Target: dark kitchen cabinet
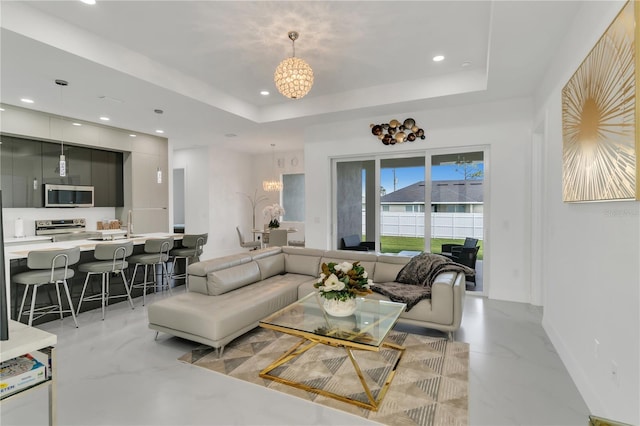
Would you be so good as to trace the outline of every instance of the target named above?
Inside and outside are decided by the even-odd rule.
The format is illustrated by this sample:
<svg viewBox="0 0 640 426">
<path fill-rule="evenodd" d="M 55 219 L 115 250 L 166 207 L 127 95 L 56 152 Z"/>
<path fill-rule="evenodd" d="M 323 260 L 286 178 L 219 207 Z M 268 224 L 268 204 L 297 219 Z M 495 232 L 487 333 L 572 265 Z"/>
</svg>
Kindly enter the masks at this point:
<svg viewBox="0 0 640 426">
<path fill-rule="evenodd" d="M 8 138 L 4 136 L 0 136 L 0 181 L 2 192 L 2 203 L 3 207 L 13 207 L 12 196 L 12 162 L 11 143 Z"/>
<path fill-rule="evenodd" d="M 0 180 L 3 208 L 44 207 L 43 193 L 45 184 L 89 185 L 94 186 L 94 207 L 120 207 L 124 205 L 123 179 L 123 153 L 64 144 L 64 150 L 66 165 L 66 177 L 59 176 L 59 159 L 61 152 L 61 143 L 46 142 L 3 135 L 0 135 Z"/>
<path fill-rule="evenodd" d="M 94 149 L 91 153 L 92 173 L 92 184 L 94 187 L 94 207 L 119 207 L 124 205 L 123 186 L 123 154 L 121 153 Z"/>
<path fill-rule="evenodd" d="M 8 207 L 43 207 L 42 190 L 42 143 L 38 141 L 2 136 L 2 174 L 3 206 Z"/>
<path fill-rule="evenodd" d="M 60 144 L 44 142 L 42 148 L 42 163 L 43 183 L 54 184 L 81 185 L 92 185 L 91 158 L 92 149 L 83 147 L 68 145 L 64 145 L 64 152 L 66 164 L 66 176 L 60 176 L 59 162 L 62 149 Z"/>
</svg>

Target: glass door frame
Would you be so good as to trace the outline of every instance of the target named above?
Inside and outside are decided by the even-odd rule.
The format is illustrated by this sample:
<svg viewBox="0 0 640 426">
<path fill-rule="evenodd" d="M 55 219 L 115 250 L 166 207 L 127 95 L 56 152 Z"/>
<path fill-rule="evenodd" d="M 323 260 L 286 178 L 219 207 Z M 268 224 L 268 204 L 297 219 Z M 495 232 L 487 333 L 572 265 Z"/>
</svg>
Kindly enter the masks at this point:
<svg viewBox="0 0 640 426">
<path fill-rule="evenodd" d="M 337 240 L 337 163 L 353 161 L 374 161 L 374 171 L 375 187 L 380 189 L 380 169 L 382 160 L 391 159 L 411 158 L 425 156 L 425 213 L 424 217 L 425 235 L 425 252 L 430 252 L 431 228 L 431 210 L 431 191 L 432 187 L 431 174 L 431 164 L 433 156 L 471 152 L 483 152 L 484 171 L 483 200 L 483 292 L 470 292 L 479 295 L 488 295 L 490 270 L 488 261 L 490 257 L 490 242 L 486 238 L 490 231 L 489 226 L 491 214 L 490 190 L 491 186 L 490 145 L 469 145 L 444 148 L 432 148 L 421 150 L 404 151 L 395 153 L 375 153 L 364 155 L 351 155 L 331 157 L 331 234 L 332 248 L 338 250 L 339 246 Z M 375 231 L 376 229 L 375 242 L 376 252 L 380 251 L 380 224 L 381 220 L 380 203 L 380 191 L 376 189 L 374 200 Z"/>
</svg>

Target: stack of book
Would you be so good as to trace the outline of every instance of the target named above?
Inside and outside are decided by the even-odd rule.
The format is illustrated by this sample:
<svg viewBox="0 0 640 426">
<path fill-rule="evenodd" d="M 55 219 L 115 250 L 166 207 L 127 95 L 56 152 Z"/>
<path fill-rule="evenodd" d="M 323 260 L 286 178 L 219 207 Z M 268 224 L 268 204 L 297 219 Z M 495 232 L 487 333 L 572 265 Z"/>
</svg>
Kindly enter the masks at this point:
<svg viewBox="0 0 640 426">
<path fill-rule="evenodd" d="M 37 384 L 46 380 L 46 369 L 44 365 L 29 354 L 17 357 L 0 364 L 0 398 L 3 398 Z"/>
</svg>

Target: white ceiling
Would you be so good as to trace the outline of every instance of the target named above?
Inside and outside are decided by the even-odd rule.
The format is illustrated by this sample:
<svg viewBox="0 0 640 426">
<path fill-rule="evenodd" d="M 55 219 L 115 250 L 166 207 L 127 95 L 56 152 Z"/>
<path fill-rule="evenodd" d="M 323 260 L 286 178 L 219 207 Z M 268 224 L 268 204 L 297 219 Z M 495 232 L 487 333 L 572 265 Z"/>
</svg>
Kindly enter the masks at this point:
<svg viewBox="0 0 640 426">
<path fill-rule="evenodd" d="M 108 125 L 148 133 L 161 126 L 176 149 L 210 144 L 251 152 L 268 152 L 273 142 L 278 150 L 302 149 L 303 129 L 311 124 L 394 114 L 418 109 L 531 95 L 554 54 L 554 50 L 580 5 L 578 1 L 280 1 L 100 1 L 93 7 L 78 1 L 1 1 L 0 102 L 99 123 L 100 114 L 112 117 Z M 273 72 L 280 61 L 291 55 L 292 47 L 286 33 L 292 29 L 300 32 L 295 55 L 306 60 L 314 70 L 315 82 L 311 91 L 304 99 L 290 100 L 279 94 L 273 84 Z M 53 83 L 55 79 L 66 79 L 70 85 L 63 89 Z M 20 102 L 21 97 L 32 97 L 36 102 L 30 106 Z M 431 61 L 434 55 L 443 54 L 446 60 L 438 63 Z M 272 92 L 267 98 L 260 95 L 261 89 Z M 153 112 L 156 107 L 165 111 L 161 116 Z"/>
</svg>

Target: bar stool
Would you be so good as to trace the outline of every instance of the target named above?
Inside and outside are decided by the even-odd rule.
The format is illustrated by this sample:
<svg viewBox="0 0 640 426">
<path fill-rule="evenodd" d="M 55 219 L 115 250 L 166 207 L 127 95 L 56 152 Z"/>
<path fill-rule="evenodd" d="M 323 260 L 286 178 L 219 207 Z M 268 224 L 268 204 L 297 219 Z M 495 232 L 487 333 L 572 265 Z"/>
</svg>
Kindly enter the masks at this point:
<svg viewBox="0 0 640 426">
<path fill-rule="evenodd" d="M 68 267 L 75 264 L 80 260 L 80 249 L 76 247 L 68 249 L 40 250 L 29 251 L 27 258 L 27 267 L 31 270 L 15 274 L 12 280 L 17 284 L 26 285 L 18 315 L 18 321 L 23 315 L 24 306 L 30 286 L 33 288 L 29 313 L 28 325 L 31 326 L 34 318 L 34 313 L 38 314 L 35 320 L 45 315 L 58 313 L 62 320 L 65 312 L 70 312 L 76 327 L 78 326 L 66 279 L 73 278 L 75 271 Z M 38 287 L 54 283 L 56 291 L 58 304 L 35 308 L 36 296 Z M 59 284 L 63 284 L 69 306 L 69 309 L 63 309 L 60 293 Z"/>
<path fill-rule="evenodd" d="M 175 280 L 178 279 L 184 279 L 186 288 L 188 291 L 188 274 L 189 258 L 196 258 L 196 262 L 203 251 L 203 246 L 208 242 L 208 233 L 202 234 L 184 234 L 182 241 L 182 247 L 176 248 L 170 250 L 170 256 L 173 256 L 171 279 Z M 183 274 L 176 274 L 176 264 L 179 259 L 185 259 L 185 268 Z"/>
<path fill-rule="evenodd" d="M 146 239 L 143 254 L 133 254 L 129 259 L 129 263 L 135 264 L 133 275 L 131 281 L 131 288 L 143 288 L 143 307 L 146 301 L 147 284 L 153 284 L 155 292 L 157 290 L 156 265 L 161 265 L 161 288 L 164 288 L 166 278 L 166 286 L 171 294 L 169 276 L 166 265 L 169 259 L 169 253 L 174 243 L 173 237 L 166 238 Z M 144 265 L 144 283 L 135 284 L 135 279 L 138 267 Z M 148 282 L 148 267 L 153 266 L 153 281 Z"/>
<path fill-rule="evenodd" d="M 127 297 L 132 309 L 135 307 L 131 298 L 129 284 L 123 271 L 128 267 L 128 263 L 125 259 L 133 253 L 133 242 L 129 241 L 123 243 L 100 243 L 95 246 L 94 256 L 96 261 L 84 263 L 79 265 L 78 270 L 87 273 L 83 288 L 77 308 L 77 314 L 79 314 L 81 305 L 83 301 L 101 300 L 102 314 L 102 321 L 105 317 L 105 308 L 110 299 L 122 298 Z M 125 288 L 127 294 L 110 295 L 109 291 L 110 287 L 110 275 L 114 273 L 119 273 L 122 278 Z M 90 277 L 96 274 L 101 274 L 102 292 L 85 297 L 85 293 Z"/>
</svg>

